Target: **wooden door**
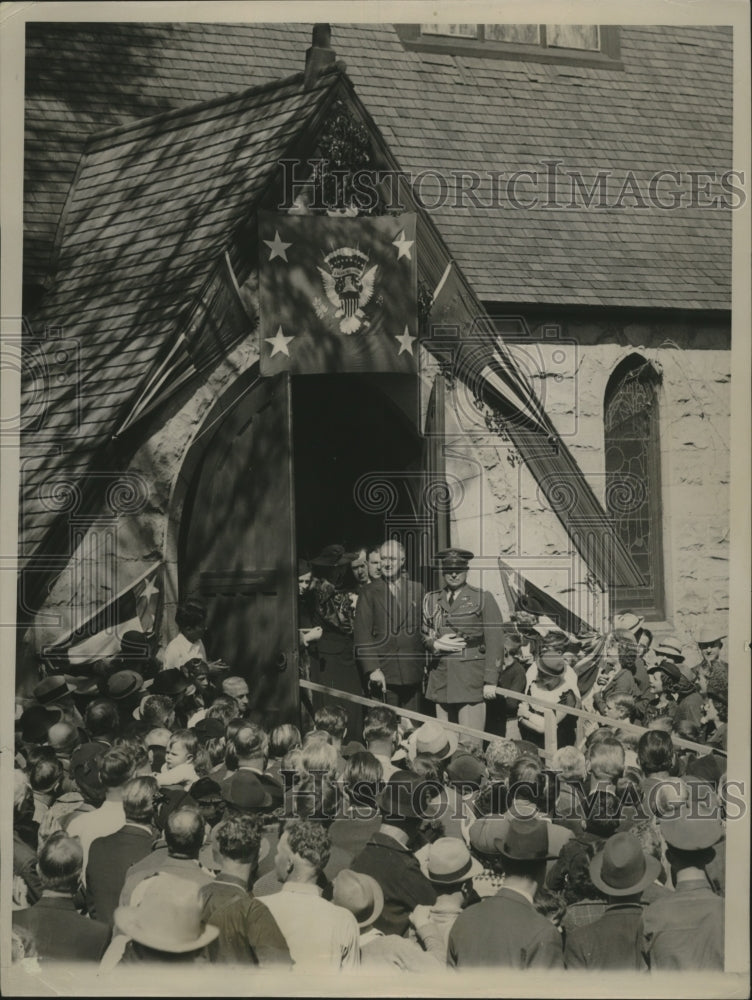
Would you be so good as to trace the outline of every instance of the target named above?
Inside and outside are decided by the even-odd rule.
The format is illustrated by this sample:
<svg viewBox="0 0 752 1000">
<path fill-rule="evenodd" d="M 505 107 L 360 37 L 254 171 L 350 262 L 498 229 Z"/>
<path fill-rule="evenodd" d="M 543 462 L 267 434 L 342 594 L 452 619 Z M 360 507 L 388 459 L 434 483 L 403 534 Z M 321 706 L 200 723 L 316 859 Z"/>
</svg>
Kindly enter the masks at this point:
<svg viewBox="0 0 752 1000">
<path fill-rule="evenodd" d="M 259 380 L 236 402 L 209 442 L 195 482 L 187 527 L 182 533 L 181 595 L 198 594 L 208 606 L 206 645 L 210 658 L 221 657 L 249 682 L 251 706 L 262 710 L 269 724 L 298 720 L 297 577 L 295 566 L 290 384 L 286 373 L 275 378 Z"/>
</svg>

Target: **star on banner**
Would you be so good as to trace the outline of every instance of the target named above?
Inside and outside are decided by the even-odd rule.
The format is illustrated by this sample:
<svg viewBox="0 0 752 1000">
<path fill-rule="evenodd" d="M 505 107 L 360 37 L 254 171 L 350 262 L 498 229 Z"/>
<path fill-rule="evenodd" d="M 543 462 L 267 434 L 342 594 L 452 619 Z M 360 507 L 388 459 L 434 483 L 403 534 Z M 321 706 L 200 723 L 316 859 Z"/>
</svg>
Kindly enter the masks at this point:
<svg viewBox="0 0 752 1000">
<path fill-rule="evenodd" d="M 270 254 L 269 259 L 270 261 L 278 257 L 287 262 L 289 262 L 285 251 L 293 244 L 282 241 L 277 230 L 275 230 L 275 236 L 273 241 L 266 240 L 262 241 L 270 248 Z"/>
<path fill-rule="evenodd" d="M 290 357 L 288 345 L 294 338 L 294 336 L 285 337 L 282 328 L 280 325 L 274 338 L 265 338 L 265 341 L 272 346 L 271 357 L 273 357 L 278 353 L 282 353 Z"/>
<path fill-rule="evenodd" d="M 405 256 L 408 260 L 412 260 L 411 253 L 411 248 L 415 241 L 413 240 L 407 240 L 405 237 L 405 230 L 403 229 L 398 236 L 392 243 L 398 250 L 398 260 Z"/>
<path fill-rule="evenodd" d="M 403 335 L 394 337 L 400 345 L 399 355 L 406 351 L 413 357 L 413 343 L 417 338 L 409 335 L 409 331 L 407 325 L 405 327 Z"/>
<path fill-rule="evenodd" d="M 140 596 L 141 598 L 147 601 L 153 596 L 157 595 L 159 591 L 155 584 L 154 578 L 148 580 Z"/>
</svg>

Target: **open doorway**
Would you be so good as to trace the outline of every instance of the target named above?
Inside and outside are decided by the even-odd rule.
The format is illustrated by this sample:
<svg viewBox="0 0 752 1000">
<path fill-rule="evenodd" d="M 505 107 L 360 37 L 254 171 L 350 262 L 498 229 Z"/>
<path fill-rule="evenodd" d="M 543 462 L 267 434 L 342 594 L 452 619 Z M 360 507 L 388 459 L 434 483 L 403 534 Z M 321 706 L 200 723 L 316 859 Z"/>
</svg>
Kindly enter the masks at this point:
<svg viewBox="0 0 752 1000">
<path fill-rule="evenodd" d="M 347 550 L 384 541 L 386 511 L 377 503 L 364 502 L 356 496 L 359 482 L 368 475 L 377 490 L 376 479 L 381 478 L 391 486 L 389 517 L 410 518 L 420 514 L 420 475 L 424 458 L 424 444 L 417 425 L 417 379 L 408 375 L 345 375 L 298 376 L 292 378 L 293 441 L 297 554 L 310 559 L 329 544 L 342 544 Z M 421 567 L 409 567 L 416 574 Z"/>
</svg>

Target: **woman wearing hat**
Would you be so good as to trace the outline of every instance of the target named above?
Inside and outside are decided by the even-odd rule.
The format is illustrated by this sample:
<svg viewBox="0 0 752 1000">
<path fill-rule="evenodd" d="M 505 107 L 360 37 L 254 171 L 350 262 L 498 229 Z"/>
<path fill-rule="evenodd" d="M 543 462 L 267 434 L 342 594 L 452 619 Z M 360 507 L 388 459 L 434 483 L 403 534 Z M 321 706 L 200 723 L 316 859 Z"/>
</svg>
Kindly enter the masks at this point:
<svg viewBox="0 0 752 1000">
<path fill-rule="evenodd" d="M 554 652 L 544 652 L 530 672 L 525 693 L 554 706 L 571 707 L 579 707 L 579 692 L 572 680 L 565 675 L 566 663 L 562 656 Z M 518 714 L 518 722 L 522 738 L 541 748 L 545 747 L 545 718 L 543 708 L 522 702 Z M 557 747 L 574 745 L 576 732 L 576 717 L 558 709 L 554 711 L 557 727 Z"/>
<path fill-rule="evenodd" d="M 646 725 L 657 718 L 665 716 L 671 719 L 675 731 L 681 722 L 689 722 L 697 726 L 701 725 L 702 707 L 702 696 L 694 685 L 674 663 L 664 657 L 661 662 L 648 671 L 652 697 L 644 709 L 643 717 Z"/>
</svg>

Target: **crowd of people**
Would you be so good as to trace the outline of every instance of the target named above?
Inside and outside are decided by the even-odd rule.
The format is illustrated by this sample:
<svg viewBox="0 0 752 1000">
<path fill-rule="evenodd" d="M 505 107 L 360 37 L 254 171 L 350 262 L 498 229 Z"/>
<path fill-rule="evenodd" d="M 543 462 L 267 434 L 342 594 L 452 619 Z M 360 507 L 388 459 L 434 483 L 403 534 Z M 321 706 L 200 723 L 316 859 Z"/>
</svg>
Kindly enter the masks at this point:
<svg viewBox="0 0 752 1000">
<path fill-rule="evenodd" d="M 308 677 L 336 676 L 330 687 L 374 695 L 370 708 L 319 695 L 303 702 L 300 719 L 269 728 L 246 680 L 207 656 L 202 637 L 207 612 L 197 600 L 179 605 L 177 637 L 157 654 L 144 635 L 126 632 L 120 653 L 79 676 L 49 672 L 17 706 L 13 857 L 13 959 L 34 965 L 71 961 L 96 962 L 103 974 L 142 962 L 220 963 L 283 971 L 376 969 L 432 973 L 448 968 L 724 969 L 725 822 L 732 817 L 724 754 L 728 668 L 720 658 L 723 636 L 702 635 L 697 665 L 685 667 L 682 648 L 673 638 L 655 644 L 639 615 L 622 614 L 607 634 L 565 632 L 527 601 L 504 622 L 486 592 L 467 587 L 467 551 L 443 553 L 445 589 L 428 595 L 405 585 L 402 547 L 389 544 L 348 554 L 338 546 L 322 554 L 333 566 L 346 565 L 360 586 L 349 590 L 341 578 L 301 564 L 301 643 Z M 396 629 L 379 621 L 379 586 L 385 598 L 409 604 Z M 556 712 L 556 746 L 545 743 L 542 703 Z M 426 689 L 431 716 L 420 723 L 400 710 L 425 707 Z M 591 713 L 584 722 L 562 710 L 576 705 Z M 511 697 L 509 691 L 532 695 L 536 704 Z"/>
</svg>

